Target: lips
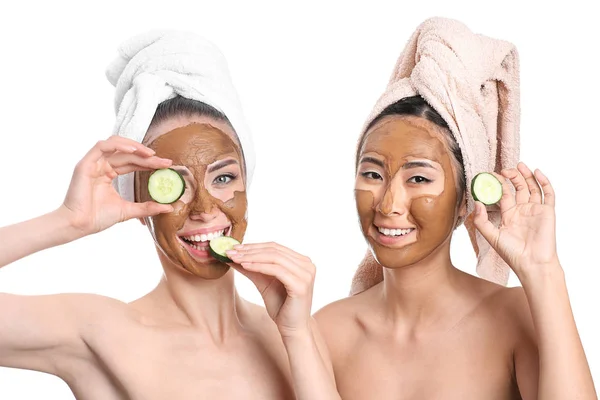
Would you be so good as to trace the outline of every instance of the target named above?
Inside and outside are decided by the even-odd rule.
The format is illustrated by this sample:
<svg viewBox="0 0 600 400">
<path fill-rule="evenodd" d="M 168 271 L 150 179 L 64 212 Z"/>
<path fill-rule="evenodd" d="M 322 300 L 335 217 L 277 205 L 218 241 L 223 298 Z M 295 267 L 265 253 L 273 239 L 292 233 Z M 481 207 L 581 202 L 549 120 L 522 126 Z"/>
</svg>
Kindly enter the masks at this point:
<svg viewBox="0 0 600 400">
<path fill-rule="evenodd" d="M 229 235 L 232 229 L 231 225 L 224 227 L 218 227 L 198 229 L 193 231 L 186 232 L 178 236 L 178 238 L 186 250 L 195 258 L 208 258 L 210 257 L 208 249 L 210 240 L 225 235 Z"/>
<path fill-rule="evenodd" d="M 405 228 L 396 227 L 398 228 L 382 227 L 373 225 L 373 231 L 371 235 L 375 241 L 384 246 L 389 247 L 402 247 L 408 244 L 413 243 L 416 239 L 416 228 L 409 227 Z"/>
</svg>

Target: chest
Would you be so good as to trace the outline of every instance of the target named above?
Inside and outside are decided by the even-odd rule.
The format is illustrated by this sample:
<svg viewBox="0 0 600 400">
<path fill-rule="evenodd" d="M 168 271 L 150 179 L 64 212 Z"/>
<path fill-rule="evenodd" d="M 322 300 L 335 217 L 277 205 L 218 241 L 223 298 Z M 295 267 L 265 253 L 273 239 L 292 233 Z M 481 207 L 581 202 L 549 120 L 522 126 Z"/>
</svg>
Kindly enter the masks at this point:
<svg viewBox="0 0 600 400">
<path fill-rule="evenodd" d="M 415 342 L 396 343 L 389 340 L 379 340 L 364 337 L 354 344 L 353 349 L 348 351 L 344 360 L 334 360 L 336 377 L 341 396 L 346 400 L 361 399 L 427 400 L 432 399 L 516 399 L 514 381 L 512 375 L 512 358 L 510 350 L 503 348 L 502 340 L 496 340 L 492 337 L 473 335 L 463 331 L 464 335 L 435 338 L 425 343 Z"/>
<path fill-rule="evenodd" d="M 80 376 L 78 381 L 95 379 L 101 388 L 110 387 L 115 394 L 114 399 L 132 399 L 157 400 L 178 398 L 182 400 L 211 398 L 234 399 L 284 399 L 293 398 L 288 370 L 284 353 L 277 350 L 276 346 L 269 348 L 261 345 L 260 341 L 242 338 L 220 347 L 209 344 L 204 340 L 185 334 L 170 334 L 152 332 L 131 337 L 126 335 L 98 341 L 94 347 L 96 355 L 96 375 Z"/>
</svg>

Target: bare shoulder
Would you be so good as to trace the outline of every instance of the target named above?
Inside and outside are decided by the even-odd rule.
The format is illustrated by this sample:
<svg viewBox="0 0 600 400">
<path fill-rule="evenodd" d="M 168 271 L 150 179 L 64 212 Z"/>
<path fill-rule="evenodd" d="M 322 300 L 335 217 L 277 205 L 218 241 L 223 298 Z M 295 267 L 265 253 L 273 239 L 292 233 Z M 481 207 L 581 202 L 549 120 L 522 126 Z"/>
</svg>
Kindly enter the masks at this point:
<svg viewBox="0 0 600 400">
<path fill-rule="evenodd" d="M 476 281 L 473 287 L 475 297 L 478 298 L 478 310 L 485 320 L 492 324 L 497 332 L 502 331 L 504 335 L 508 335 L 516 341 L 531 336 L 533 331 L 533 326 L 528 301 L 524 291 L 522 287 L 505 287 L 474 277 Z"/>
<path fill-rule="evenodd" d="M 503 288 L 499 295 L 495 306 L 502 310 L 511 323 L 511 326 L 520 333 L 529 333 L 533 331 L 533 324 L 529 304 L 524 289 L 521 287 L 514 287 L 510 288 Z"/>
<path fill-rule="evenodd" d="M 373 288 L 364 292 L 334 302 L 324 307 L 315 313 L 314 317 L 321 333 L 323 336 L 334 357 L 337 351 L 343 353 L 345 348 L 352 346 L 364 331 L 366 322 L 373 313 Z"/>
</svg>

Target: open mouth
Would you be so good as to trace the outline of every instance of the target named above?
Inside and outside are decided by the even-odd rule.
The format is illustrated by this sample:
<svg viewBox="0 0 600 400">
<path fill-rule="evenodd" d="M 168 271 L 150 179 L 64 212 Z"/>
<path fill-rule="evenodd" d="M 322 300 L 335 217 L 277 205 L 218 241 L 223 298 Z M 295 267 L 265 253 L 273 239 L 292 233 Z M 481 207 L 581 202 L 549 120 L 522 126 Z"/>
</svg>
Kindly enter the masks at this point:
<svg viewBox="0 0 600 400">
<path fill-rule="evenodd" d="M 383 235 L 388 237 L 392 237 L 405 236 L 409 234 L 416 229 L 414 228 L 396 228 L 388 229 L 390 228 L 377 227 L 378 232 Z"/>
<path fill-rule="evenodd" d="M 209 256 L 209 243 L 212 239 L 223 236 L 230 236 L 232 229 L 232 226 L 221 228 L 211 231 L 202 230 L 205 232 L 199 233 L 193 233 L 182 235 L 178 237 L 188 251 L 193 256 L 201 257 L 205 258 Z"/>
</svg>

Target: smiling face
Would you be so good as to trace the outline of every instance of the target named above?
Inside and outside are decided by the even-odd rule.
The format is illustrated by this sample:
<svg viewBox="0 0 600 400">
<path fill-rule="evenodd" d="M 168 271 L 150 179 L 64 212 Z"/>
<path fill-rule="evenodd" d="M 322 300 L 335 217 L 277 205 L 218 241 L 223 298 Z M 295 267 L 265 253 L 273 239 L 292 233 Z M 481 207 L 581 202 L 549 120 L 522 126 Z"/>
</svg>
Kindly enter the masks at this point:
<svg viewBox="0 0 600 400">
<path fill-rule="evenodd" d="M 432 123 L 419 117 L 391 116 L 383 119 L 366 133 L 358 154 L 358 165 L 355 187 L 356 202 L 362 230 L 378 263 L 389 268 L 397 268 L 415 264 L 433 253 L 444 244 L 448 243 L 460 213 L 465 212 L 458 207 L 456 183 L 449 149 L 443 138 L 443 132 Z"/>
<path fill-rule="evenodd" d="M 155 151 L 157 156 L 171 159 L 173 163 L 172 168 L 180 173 L 185 180 L 186 190 L 179 200 L 172 204 L 174 208 L 173 212 L 145 219 L 160 251 L 175 265 L 197 276 L 209 279 L 219 278 L 227 272 L 228 266 L 214 259 L 208 252 L 208 243 L 212 238 L 223 235 L 232 236 L 241 242 L 246 229 L 246 217 L 247 203 L 242 169 L 243 161 L 241 150 L 233 138 L 234 133 L 230 127 L 229 134 L 213 126 L 212 120 L 210 125 L 206 123 L 194 123 L 172 129 L 165 133 L 146 135 L 154 140 L 147 145 Z M 148 192 L 147 183 L 152 170 L 136 173 L 135 181 L 136 199 L 141 202 L 151 200 Z M 163 129 L 172 128 L 172 124 L 162 124 Z"/>
</svg>

